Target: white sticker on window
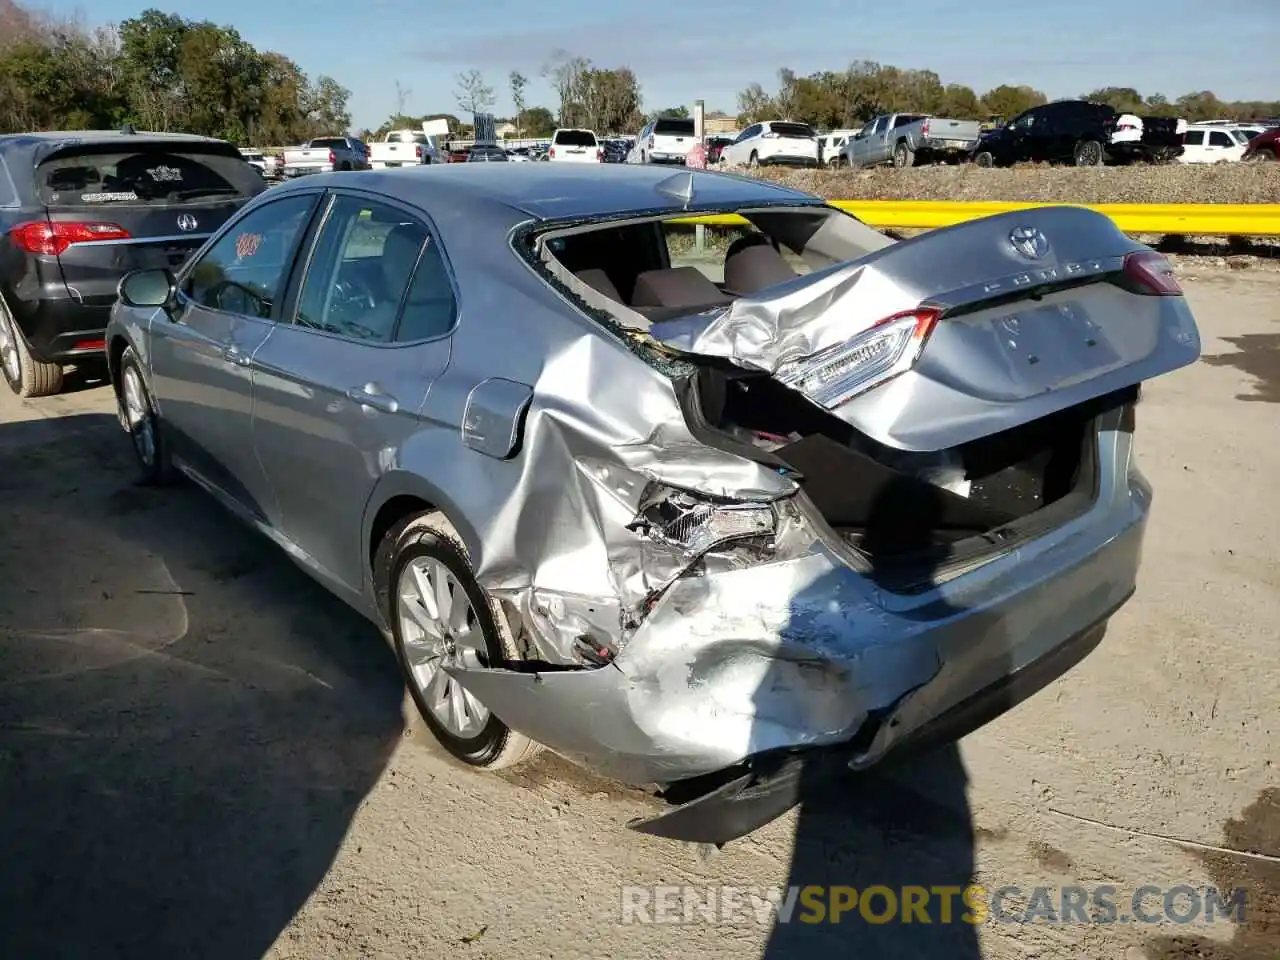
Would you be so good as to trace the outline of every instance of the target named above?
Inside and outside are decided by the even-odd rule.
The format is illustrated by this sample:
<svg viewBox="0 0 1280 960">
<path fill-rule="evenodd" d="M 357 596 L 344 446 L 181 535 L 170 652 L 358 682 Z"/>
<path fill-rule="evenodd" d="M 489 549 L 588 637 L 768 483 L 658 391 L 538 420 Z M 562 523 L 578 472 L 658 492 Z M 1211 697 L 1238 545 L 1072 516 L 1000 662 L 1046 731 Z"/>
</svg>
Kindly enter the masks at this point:
<svg viewBox="0 0 1280 960">
<path fill-rule="evenodd" d="M 145 171 L 157 182 L 176 182 L 182 180 L 182 173 L 179 169 L 162 165 Z"/>
<path fill-rule="evenodd" d="M 96 203 L 114 201 L 133 201 L 138 199 L 136 192 L 100 192 L 96 193 L 81 194 L 80 199 L 82 203 Z"/>
</svg>

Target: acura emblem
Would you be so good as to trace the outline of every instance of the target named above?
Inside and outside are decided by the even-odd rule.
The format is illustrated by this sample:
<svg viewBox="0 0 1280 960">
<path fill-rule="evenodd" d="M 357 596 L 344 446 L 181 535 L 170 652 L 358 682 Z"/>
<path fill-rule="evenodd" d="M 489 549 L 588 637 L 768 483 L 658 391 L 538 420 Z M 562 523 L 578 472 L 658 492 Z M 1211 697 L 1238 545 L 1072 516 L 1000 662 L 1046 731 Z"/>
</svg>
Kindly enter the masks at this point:
<svg viewBox="0 0 1280 960">
<path fill-rule="evenodd" d="M 1034 260 L 1042 258 L 1049 251 L 1049 242 L 1043 233 L 1034 227 L 1026 226 L 1018 226 L 1012 230 L 1009 236 L 1009 240 L 1014 250 L 1023 257 Z"/>
<path fill-rule="evenodd" d="M 177 225 L 179 229 L 185 232 L 189 232 L 195 230 L 199 225 L 197 220 L 192 214 L 181 214 L 177 220 Z"/>
</svg>

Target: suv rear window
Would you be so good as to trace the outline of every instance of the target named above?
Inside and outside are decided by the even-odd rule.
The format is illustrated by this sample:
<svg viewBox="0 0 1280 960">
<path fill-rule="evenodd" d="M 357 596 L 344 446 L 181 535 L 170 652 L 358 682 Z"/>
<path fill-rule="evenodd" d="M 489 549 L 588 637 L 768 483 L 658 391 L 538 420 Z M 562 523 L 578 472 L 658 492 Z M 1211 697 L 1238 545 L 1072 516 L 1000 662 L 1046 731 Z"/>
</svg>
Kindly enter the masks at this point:
<svg viewBox="0 0 1280 960">
<path fill-rule="evenodd" d="M 770 130 L 782 137 L 795 138 L 811 138 L 815 136 L 813 129 L 807 124 L 784 122 L 775 122 L 770 124 Z"/>
<path fill-rule="evenodd" d="M 686 136 L 690 137 L 694 135 L 694 122 L 692 118 L 664 118 L 656 121 L 653 133 L 659 135 Z"/>
<path fill-rule="evenodd" d="M 597 147 L 597 141 L 593 132 L 585 130 L 561 130 L 556 132 L 554 142 L 559 145 L 585 147 Z"/>
<path fill-rule="evenodd" d="M 41 202 L 49 206 L 67 206 L 178 203 L 216 197 L 250 197 L 266 189 L 258 174 L 237 152 L 235 156 L 189 150 L 173 150 L 165 143 L 123 151 L 81 151 L 60 154 L 38 165 L 36 176 Z"/>
</svg>

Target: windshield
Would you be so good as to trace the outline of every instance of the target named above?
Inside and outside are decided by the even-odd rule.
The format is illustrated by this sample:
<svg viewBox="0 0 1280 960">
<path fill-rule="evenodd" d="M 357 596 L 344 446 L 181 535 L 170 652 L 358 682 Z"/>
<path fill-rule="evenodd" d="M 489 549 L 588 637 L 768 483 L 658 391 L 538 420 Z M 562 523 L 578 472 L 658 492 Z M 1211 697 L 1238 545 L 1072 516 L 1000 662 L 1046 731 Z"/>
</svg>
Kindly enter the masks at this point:
<svg viewBox="0 0 1280 960">
<path fill-rule="evenodd" d="M 813 129 L 806 124 L 783 122 L 775 122 L 770 124 L 770 130 L 779 136 L 788 138 L 811 139 L 815 136 Z"/>
<path fill-rule="evenodd" d="M 655 135 L 694 136 L 694 121 L 690 118 L 664 118 L 657 120 L 653 131 Z"/>
<path fill-rule="evenodd" d="M 581 130 L 561 130 L 556 132 L 554 142 L 558 145 L 586 147 L 594 147 L 598 144 L 593 131 Z"/>
<path fill-rule="evenodd" d="M 42 202 L 50 206 L 71 206 L 127 203 L 131 204 L 170 203 L 215 196 L 246 197 L 255 195 L 265 188 L 257 174 L 240 155 L 231 156 L 190 150 L 172 151 L 166 143 L 126 151 L 62 153 L 38 166 L 37 179 Z"/>
</svg>

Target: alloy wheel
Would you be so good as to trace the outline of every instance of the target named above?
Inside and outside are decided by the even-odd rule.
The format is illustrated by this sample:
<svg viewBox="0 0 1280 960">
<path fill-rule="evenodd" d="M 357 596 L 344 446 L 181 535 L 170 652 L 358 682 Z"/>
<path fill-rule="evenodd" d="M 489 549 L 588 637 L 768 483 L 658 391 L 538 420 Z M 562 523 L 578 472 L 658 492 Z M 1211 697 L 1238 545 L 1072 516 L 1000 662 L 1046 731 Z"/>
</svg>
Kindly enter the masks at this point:
<svg viewBox="0 0 1280 960">
<path fill-rule="evenodd" d="M 156 450 L 153 420 L 140 375 L 135 367 L 130 366 L 125 369 L 123 376 L 123 399 L 128 429 L 138 456 L 143 465 L 149 468 L 154 464 Z"/>
<path fill-rule="evenodd" d="M 463 586 L 445 564 L 431 557 L 418 557 L 406 565 L 397 584 L 397 612 L 411 683 L 415 686 L 427 708 L 446 731 L 464 740 L 474 738 L 482 732 L 490 716 L 489 711 L 442 668 L 446 665 L 475 664 L 486 654 L 484 634 Z"/>
</svg>

